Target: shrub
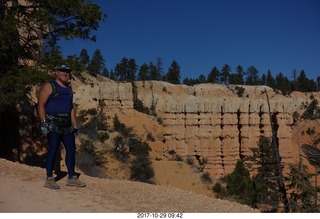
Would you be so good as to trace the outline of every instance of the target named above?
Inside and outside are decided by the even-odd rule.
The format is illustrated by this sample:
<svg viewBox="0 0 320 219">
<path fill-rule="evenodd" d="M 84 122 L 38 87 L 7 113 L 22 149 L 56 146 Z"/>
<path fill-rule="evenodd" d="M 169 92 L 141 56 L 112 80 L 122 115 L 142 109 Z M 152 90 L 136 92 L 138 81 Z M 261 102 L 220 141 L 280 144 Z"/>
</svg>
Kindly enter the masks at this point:
<svg viewBox="0 0 320 219">
<path fill-rule="evenodd" d="M 93 156 L 95 156 L 95 152 L 93 142 L 89 140 L 85 139 L 81 139 L 80 142 L 80 150 L 81 152 L 85 152 Z"/>
<path fill-rule="evenodd" d="M 87 110 L 87 114 L 94 116 L 97 115 L 97 109 L 93 108 Z"/>
<path fill-rule="evenodd" d="M 201 177 L 202 182 L 208 183 L 212 183 L 213 181 L 209 173 L 207 172 L 206 172 L 202 174 Z"/>
<path fill-rule="evenodd" d="M 163 118 L 161 117 L 157 117 L 157 122 L 161 125 L 163 125 Z"/>
<path fill-rule="evenodd" d="M 245 90 L 245 89 L 246 88 L 237 86 L 236 85 L 235 90 L 237 90 L 237 94 L 239 97 L 243 97 L 243 94 Z"/>
<path fill-rule="evenodd" d="M 309 135 L 311 135 L 315 134 L 315 129 L 313 128 L 308 127 L 307 131 L 305 132 Z"/>
<path fill-rule="evenodd" d="M 131 174 L 130 178 L 133 180 L 143 182 L 150 183 L 154 183 L 150 180 L 153 176 L 154 178 L 154 171 L 152 167 L 151 168 L 151 163 L 148 157 L 146 156 L 137 156 L 137 158 L 132 162 L 131 169 Z"/>
<path fill-rule="evenodd" d="M 194 165 L 194 159 L 190 156 L 189 155 L 186 159 L 186 163 L 189 165 Z"/>
<path fill-rule="evenodd" d="M 149 155 L 149 151 L 151 151 L 151 148 L 147 142 L 141 142 L 140 140 L 136 139 L 131 139 L 129 145 L 129 151 L 134 155 L 138 156 L 142 155 L 145 156 Z"/>
<path fill-rule="evenodd" d="M 153 133 L 148 132 L 147 135 L 147 140 L 149 141 L 153 141 L 154 143 L 155 139 L 152 134 Z"/>
<path fill-rule="evenodd" d="M 123 136 L 119 135 L 113 139 L 114 144 L 113 153 L 115 157 L 120 159 L 125 161 L 128 156 L 128 151 L 125 140 L 124 140 Z"/>
<path fill-rule="evenodd" d="M 216 182 L 212 188 L 212 189 L 215 193 L 219 194 L 218 197 L 222 197 L 225 196 L 226 191 L 225 187 L 223 187 L 221 183 L 217 182 L 217 184 Z"/>
<path fill-rule="evenodd" d="M 300 115 L 297 111 L 295 111 L 292 116 L 294 120 L 295 120 L 299 119 Z"/>
<path fill-rule="evenodd" d="M 103 142 L 109 139 L 110 136 L 109 135 L 107 132 L 103 131 L 104 132 L 99 132 L 98 134 L 98 138 L 100 142 Z"/>
<path fill-rule="evenodd" d="M 207 158 L 201 158 L 199 161 L 199 170 L 202 171 L 203 171 L 203 170 L 208 162 Z"/>
</svg>

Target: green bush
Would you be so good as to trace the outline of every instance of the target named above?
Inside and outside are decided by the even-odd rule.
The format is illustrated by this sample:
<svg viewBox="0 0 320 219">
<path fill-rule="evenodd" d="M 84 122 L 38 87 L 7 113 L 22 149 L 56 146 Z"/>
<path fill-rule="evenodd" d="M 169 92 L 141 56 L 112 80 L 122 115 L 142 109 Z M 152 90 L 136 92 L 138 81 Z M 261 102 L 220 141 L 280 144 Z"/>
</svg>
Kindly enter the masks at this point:
<svg viewBox="0 0 320 219">
<path fill-rule="evenodd" d="M 131 169 L 131 174 L 130 178 L 133 180 L 143 182 L 154 184 L 153 183 L 151 179 L 153 176 L 154 178 L 154 171 L 152 167 L 151 168 L 151 163 L 148 157 L 146 156 L 137 156 L 135 160 L 132 162 Z"/>
<path fill-rule="evenodd" d="M 103 142 L 109 139 L 110 137 L 108 132 L 103 131 L 98 133 L 98 138 L 100 142 Z"/>
<path fill-rule="evenodd" d="M 202 182 L 208 183 L 212 183 L 213 181 L 209 173 L 207 172 L 206 172 L 202 174 L 201 177 Z"/>
<path fill-rule="evenodd" d="M 87 114 L 91 115 L 92 116 L 98 115 L 96 114 L 98 113 L 97 110 L 98 109 L 92 108 L 87 110 Z"/>
<path fill-rule="evenodd" d="M 222 184 L 218 182 L 217 183 L 216 182 L 212 188 L 212 192 L 213 190 L 217 195 L 218 198 L 222 198 L 225 197 L 226 192 L 226 188 L 222 186 Z"/>
</svg>

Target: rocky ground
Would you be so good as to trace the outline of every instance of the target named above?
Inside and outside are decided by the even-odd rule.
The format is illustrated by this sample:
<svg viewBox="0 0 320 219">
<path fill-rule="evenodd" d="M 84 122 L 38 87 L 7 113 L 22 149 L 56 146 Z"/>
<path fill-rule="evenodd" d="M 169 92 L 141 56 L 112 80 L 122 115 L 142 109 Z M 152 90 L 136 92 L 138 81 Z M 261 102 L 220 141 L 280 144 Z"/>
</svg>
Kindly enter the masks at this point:
<svg viewBox="0 0 320 219">
<path fill-rule="evenodd" d="M 199 213 L 221 213 L 225 212 L 232 213 L 254 212 L 258 213 L 259 211 L 240 204 L 217 199 L 188 191 L 171 187 L 153 185 L 137 182 L 122 180 L 115 180 L 96 178 L 82 174 L 79 178 L 87 183 L 87 187 L 79 189 L 65 186 L 66 176 L 58 182 L 61 187 L 61 190 L 51 190 L 44 187 L 45 168 L 33 167 L 0 159 L 0 212 L 14 212 L 18 213 L 41 212 L 60 212 L 64 213 L 71 212 L 111 213 L 128 212 L 132 213 L 143 212 L 166 212 Z"/>
</svg>

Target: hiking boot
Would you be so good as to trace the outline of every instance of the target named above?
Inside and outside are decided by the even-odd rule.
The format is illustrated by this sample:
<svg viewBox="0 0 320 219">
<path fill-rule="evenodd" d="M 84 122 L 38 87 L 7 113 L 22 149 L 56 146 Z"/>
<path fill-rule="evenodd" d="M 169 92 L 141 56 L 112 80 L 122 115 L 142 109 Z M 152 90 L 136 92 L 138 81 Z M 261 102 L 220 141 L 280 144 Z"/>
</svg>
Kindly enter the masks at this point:
<svg viewBox="0 0 320 219">
<path fill-rule="evenodd" d="M 73 176 L 72 178 L 67 180 L 66 186 L 82 187 L 86 187 L 86 184 L 83 182 L 79 180 L 77 176 Z"/>
<path fill-rule="evenodd" d="M 55 177 L 47 177 L 46 181 L 45 182 L 45 187 L 52 189 L 60 189 L 60 187 L 56 182 L 54 178 Z"/>
</svg>

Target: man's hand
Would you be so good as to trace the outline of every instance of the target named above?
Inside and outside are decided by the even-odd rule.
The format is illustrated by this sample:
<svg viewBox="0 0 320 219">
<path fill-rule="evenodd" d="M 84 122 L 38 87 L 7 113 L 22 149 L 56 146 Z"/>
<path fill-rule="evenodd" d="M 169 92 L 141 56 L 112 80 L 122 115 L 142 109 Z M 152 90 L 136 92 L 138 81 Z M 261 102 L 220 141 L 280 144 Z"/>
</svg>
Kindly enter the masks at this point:
<svg viewBox="0 0 320 219">
<path fill-rule="evenodd" d="M 45 135 L 47 135 L 49 133 L 49 129 L 48 124 L 49 123 L 43 122 L 41 124 L 41 132 Z"/>
<path fill-rule="evenodd" d="M 79 135 L 79 128 L 76 126 L 74 126 L 73 129 L 74 129 L 74 133 L 75 135 Z"/>
</svg>

